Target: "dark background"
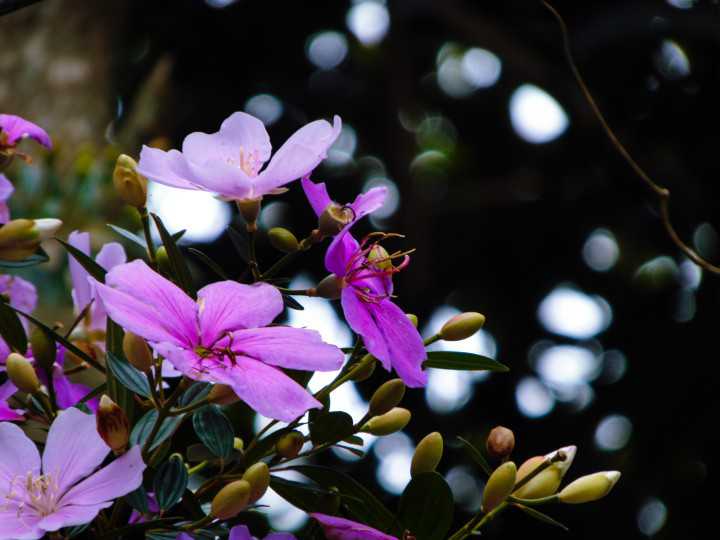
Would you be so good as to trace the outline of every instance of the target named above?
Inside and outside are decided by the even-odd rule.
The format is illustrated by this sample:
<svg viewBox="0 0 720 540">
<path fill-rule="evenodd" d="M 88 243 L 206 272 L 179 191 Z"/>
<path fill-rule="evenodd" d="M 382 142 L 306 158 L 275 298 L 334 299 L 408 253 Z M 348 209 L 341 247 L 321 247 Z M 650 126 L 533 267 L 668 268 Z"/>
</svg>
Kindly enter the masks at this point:
<svg viewBox="0 0 720 540">
<path fill-rule="evenodd" d="M 104 64 L 110 83 L 101 100 L 113 116 L 117 98 L 134 114 L 115 115 L 123 151 L 137 154 L 139 144 L 164 135 L 176 146 L 189 131 L 215 131 L 222 120 L 256 94 L 269 92 L 284 104 L 284 114 L 269 129 L 275 147 L 304 122 L 338 113 L 358 133 L 354 162 L 342 168 L 319 167 L 313 178 L 327 181 L 336 200 L 349 200 L 361 189 L 368 174 L 362 156 L 377 156 L 400 191 L 399 210 L 380 224 L 384 230 L 402 232 L 417 251 L 409 268 L 395 280 L 399 304 L 425 321 L 441 303 L 483 312 L 498 347 L 497 359 L 511 367 L 511 372 L 476 384 L 473 399 L 458 412 L 447 416 L 430 412 L 421 391 L 410 392 L 404 401 L 415 414 L 406 432 L 415 440 L 437 428 L 450 440 L 457 434 L 481 439 L 496 423 L 512 427 L 517 437 L 516 461 L 572 443 L 580 447 L 569 477 L 607 469 L 620 469 L 624 475 L 610 497 L 594 504 L 546 509 L 571 528 L 568 534 L 510 511 L 491 526 L 488 535 L 585 538 L 644 537 L 655 530 L 657 538 L 696 538 L 712 521 L 717 444 L 718 379 L 715 374 L 718 288 L 720 277 L 705 273 L 695 290 L 677 269 L 686 260 L 664 232 L 653 197 L 609 143 L 579 91 L 562 53 L 560 28 L 540 2 L 508 0 L 500 2 L 440 1 L 388 1 L 390 29 L 380 44 L 362 45 L 345 25 L 351 1 L 288 2 L 239 0 L 217 9 L 200 0 L 153 1 L 110 2 L 105 13 L 88 16 L 88 32 L 104 36 L 88 43 L 88 55 L 107 47 Z M 568 22 L 575 58 L 602 111 L 635 158 L 657 182 L 672 190 L 671 216 L 681 237 L 711 260 L 720 260 L 715 229 L 718 211 L 718 94 L 720 90 L 720 13 L 717 2 L 621 1 L 557 1 L 553 3 Z M 518 410 L 515 390 L 519 380 L 536 374 L 529 352 L 534 343 L 544 340 L 623 352 L 628 368 L 620 380 L 607 385 L 603 374 L 591 382 L 595 398 L 583 409 L 561 401 L 545 416 L 529 419 Z M 602 296 L 613 309 L 610 327 L 586 343 L 550 333 L 537 318 L 538 305 L 549 292 L 565 282 L 588 294 Z M 490 50 L 503 64 L 497 83 L 456 98 L 437 85 L 437 53 L 447 42 Z M 522 84 L 535 84 L 553 96 L 568 115 L 568 129 L 549 143 L 532 144 L 517 136 L 507 110 L 511 94 Z M 350 51 L 340 64 L 332 70 L 318 70 L 305 55 L 309 36 L 327 29 L 345 34 Z M 610 229 L 619 247 L 619 260 L 608 272 L 595 272 L 582 259 L 583 244 L 596 228 Z M 599 449 L 593 439 L 599 422 L 611 413 L 625 416 L 633 426 L 628 443 L 613 452 Z M 285 198 L 292 205 L 283 223 L 300 234 L 314 225 L 297 184 Z M 443 117 L 445 129 L 423 143 L 398 120 Z M 689 72 L 675 72 L 659 55 L 664 39 L 678 43 L 689 61 Z M 0 24 L 52 24 L 40 15 L 51 0 L 4 18 Z M 228 267 L 241 267 L 225 235 L 204 250 Z M 427 148 L 441 149 L 444 157 L 438 166 L 418 172 L 409 165 Z M 372 457 L 347 468 L 371 484 L 375 467 Z M 444 472 L 467 459 L 451 448 L 440 468 Z M 321 256 L 314 253 L 301 262 L 322 278 Z M 640 526 L 638 518 L 664 506 L 665 518 Z M 91 9 L 81 2 L 63 2 L 69 9 Z M 168 62 L 160 83 L 156 83 L 159 62 Z M 374 383 L 365 383 L 359 391 L 370 392 Z M 265 245 L 260 255 L 275 257 Z M 388 378 L 378 371 L 374 384 Z M 470 514 L 455 517 L 459 526 Z M 28 96 L 14 95 L 16 105 Z"/>
</svg>

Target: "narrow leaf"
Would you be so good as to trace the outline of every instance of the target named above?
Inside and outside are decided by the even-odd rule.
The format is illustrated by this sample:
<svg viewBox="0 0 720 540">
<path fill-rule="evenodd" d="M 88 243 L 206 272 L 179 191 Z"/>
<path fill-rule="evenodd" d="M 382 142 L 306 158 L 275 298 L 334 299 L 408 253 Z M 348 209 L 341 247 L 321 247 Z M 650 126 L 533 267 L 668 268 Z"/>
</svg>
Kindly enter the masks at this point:
<svg viewBox="0 0 720 540">
<path fill-rule="evenodd" d="M 304 310 L 304 308 L 300 303 L 290 296 L 285 294 L 282 295 L 283 301 L 285 306 L 291 309 L 298 310 Z"/>
<path fill-rule="evenodd" d="M 208 395 L 212 388 L 212 384 L 204 382 L 195 382 L 186 390 L 180 398 L 179 403 L 179 407 L 186 407 L 203 399 Z"/>
<path fill-rule="evenodd" d="M 107 387 L 106 382 L 97 387 L 81 398 L 78 402 L 78 404 L 85 403 L 91 399 L 105 392 Z"/>
<path fill-rule="evenodd" d="M 189 270 L 180 250 L 172 236 L 169 234 L 162 221 L 155 213 L 151 214 L 155 223 L 167 253 L 171 270 L 174 278 L 185 292 L 194 297 L 195 291 Z"/>
<path fill-rule="evenodd" d="M 129 438 L 132 445 L 144 445 L 149 436 L 158 417 L 158 410 L 152 409 L 140 418 L 133 428 Z M 153 450 L 174 433 L 181 423 L 185 415 L 180 415 L 168 417 L 164 420 L 154 440 L 150 450 Z"/>
<path fill-rule="evenodd" d="M 423 364 L 423 368 L 433 368 L 457 370 L 508 372 L 509 368 L 497 361 L 488 357 L 471 353 L 444 351 L 432 351 L 427 353 L 428 358 Z"/>
<path fill-rule="evenodd" d="M 68 251 L 69 255 L 73 257 L 92 277 L 101 282 L 104 282 L 106 270 L 99 265 L 96 261 L 82 251 L 61 239 L 55 238 Z"/>
<path fill-rule="evenodd" d="M 27 337 L 24 329 L 16 311 L 11 306 L 0 299 L 0 335 L 11 348 L 21 354 L 25 354 L 27 350 Z"/>
<path fill-rule="evenodd" d="M 125 238 L 137 245 L 144 250 L 148 249 L 143 238 L 138 235 L 127 230 L 123 228 L 116 226 L 112 224 L 107 224 L 107 226 L 120 235 Z"/>
<path fill-rule="evenodd" d="M 249 243 L 245 235 L 233 227 L 229 227 L 227 231 L 231 241 L 240 257 L 247 263 L 249 262 Z"/>
<path fill-rule="evenodd" d="M 426 472 L 413 477 L 402 494 L 399 505 L 398 516 L 404 528 L 419 540 L 440 540 L 444 539 L 453 522 L 454 503 L 452 493 L 447 483 L 441 475 L 436 472 Z"/>
<path fill-rule="evenodd" d="M 108 350 L 106 363 L 108 368 L 123 386 L 135 393 L 150 398 L 151 394 L 149 383 L 145 375 L 130 364 L 125 358 L 116 355 Z"/>
<path fill-rule="evenodd" d="M 193 248 L 188 248 L 188 251 L 199 259 L 219 277 L 224 280 L 228 280 L 230 279 L 224 271 L 219 265 L 203 252 L 197 249 Z"/>
<path fill-rule="evenodd" d="M 493 469 L 492 469 L 483 455 L 477 448 L 464 438 L 458 436 L 457 438 L 462 444 L 468 454 L 483 470 L 488 476 L 492 474 Z"/>
<path fill-rule="evenodd" d="M 180 501 L 184 493 L 188 483 L 188 472 L 186 467 L 180 454 L 173 454 L 158 470 L 154 479 L 154 492 L 159 506 L 163 511 L 171 508 Z"/>
<path fill-rule="evenodd" d="M 196 433 L 205 446 L 209 449 L 217 456 L 226 459 L 230 457 L 234 446 L 234 433 L 232 425 L 230 421 L 220 409 L 217 405 L 209 405 L 197 411 L 193 415 L 193 426 Z"/>
<path fill-rule="evenodd" d="M 536 519 L 543 522 L 560 528 L 565 531 L 569 531 L 568 527 L 549 516 L 531 507 L 526 506 L 518 503 L 512 503 L 512 505 L 518 508 L 527 514 Z"/>
</svg>

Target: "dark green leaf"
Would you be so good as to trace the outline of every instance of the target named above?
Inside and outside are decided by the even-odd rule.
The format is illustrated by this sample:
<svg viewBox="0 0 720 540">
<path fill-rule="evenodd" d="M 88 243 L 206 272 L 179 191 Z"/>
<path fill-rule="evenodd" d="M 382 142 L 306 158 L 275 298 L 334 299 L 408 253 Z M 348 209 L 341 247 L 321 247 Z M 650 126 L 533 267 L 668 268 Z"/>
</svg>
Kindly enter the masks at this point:
<svg viewBox="0 0 720 540">
<path fill-rule="evenodd" d="M 135 536 L 142 533 L 146 530 L 158 528 L 170 528 L 172 524 L 182 521 L 182 518 L 173 517 L 169 518 L 162 518 L 117 528 L 95 537 L 95 540 L 118 539 L 142 538 L 142 536 Z M 174 533 L 175 537 L 178 533 Z"/>
<path fill-rule="evenodd" d="M 150 398 L 151 394 L 149 383 L 146 376 L 134 367 L 124 358 L 116 355 L 108 350 L 106 363 L 108 368 L 123 386 L 135 393 Z"/>
<path fill-rule="evenodd" d="M 142 514 L 146 514 L 150 511 L 149 508 L 147 493 L 144 487 L 142 485 L 134 491 L 128 494 L 124 497 L 125 501 L 135 510 Z"/>
<path fill-rule="evenodd" d="M 24 329 L 16 311 L 0 298 L 0 335 L 12 349 L 24 355 L 27 350 L 27 337 Z"/>
<path fill-rule="evenodd" d="M 186 229 L 182 229 L 182 230 L 172 234 L 171 236 L 175 242 L 178 242 L 186 232 Z"/>
<path fill-rule="evenodd" d="M 180 398 L 179 403 L 179 407 L 186 407 L 203 399 L 208 395 L 212 388 L 212 384 L 204 382 L 195 382 L 186 390 Z"/>
<path fill-rule="evenodd" d="M 173 454 L 158 470 L 155 476 L 153 485 L 155 495 L 157 499 L 159 507 L 163 510 L 169 509 L 179 502 L 183 495 L 187 486 L 189 476 L 187 469 L 180 454 Z"/>
<path fill-rule="evenodd" d="M 402 532 L 402 528 L 394 516 L 368 489 L 348 475 L 334 469 L 312 465 L 296 465 L 287 468 L 297 471 L 311 479 L 321 486 L 327 489 L 336 488 L 343 499 L 348 511 L 354 519 L 370 526 L 399 537 Z"/>
<path fill-rule="evenodd" d="M 107 318 L 106 327 L 106 355 L 107 363 L 109 368 L 106 375 L 106 382 L 110 398 L 118 404 L 126 413 L 130 422 L 132 422 L 135 416 L 134 396 L 131 390 L 127 388 L 113 371 L 109 357 L 111 354 L 120 359 L 124 359 L 122 347 L 122 343 L 124 332 L 122 328 L 109 318 Z M 118 368 L 123 367 L 115 365 Z"/>
<path fill-rule="evenodd" d="M 468 441 L 461 437 L 457 437 L 470 457 L 479 465 L 488 476 L 492 474 L 493 469 L 492 469 L 483 455 L 477 448 Z"/>
<path fill-rule="evenodd" d="M 206 447 L 219 457 L 226 459 L 230 457 L 234 446 L 234 434 L 232 425 L 230 421 L 220 409 L 217 405 L 209 405 L 197 411 L 193 414 L 193 426 L 197 435 Z"/>
<path fill-rule="evenodd" d="M 101 282 L 104 282 L 106 270 L 103 268 L 94 260 L 89 256 L 77 248 L 59 238 L 55 239 L 63 245 L 68 252 L 70 256 L 76 260 L 92 277 Z"/>
<path fill-rule="evenodd" d="M 335 411 L 319 415 L 309 426 L 311 439 L 314 445 L 339 441 L 353 434 L 354 432 L 354 423 L 352 418 L 349 414 L 339 411 Z"/>
<path fill-rule="evenodd" d="M 233 227 L 229 227 L 227 230 L 229 237 L 240 257 L 247 263 L 249 262 L 249 244 L 248 240 L 245 235 Z"/>
<path fill-rule="evenodd" d="M 36 253 L 25 259 L 18 261 L 10 261 L 0 260 L 0 268 L 14 269 L 19 268 L 23 268 L 33 266 L 47 262 L 50 259 L 47 253 L 39 247 Z"/>
<path fill-rule="evenodd" d="M 304 307 L 302 305 L 289 295 L 284 294 L 282 295 L 283 301 L 285 306 L 291 309 L 298 310 L 304 310 Z"/>
<path fill-rule="evenodd" d="M 306 512 L 316 512 L 333 514 L 337 511 L 340 498 L 338 494 L 332 491 L 310 484 L 289 480 L 275 476 L 271 476 L 270 487 L 279 495 L 289 503 Z"/>
<path fill-rule="evenodd" d="M 351 437 L 347 437 L 342 441 L 344 442 L 355 445 L 362 446 L 364 445 L 364 441 L 361 437 L 354 435 L 349 436 Z"/>
<path fill-rule="evenodd" d="M 64 536 L 68 538 L 73 538 L 77 536 L 87 529 L 91 524 L 90 522 L 85 524 L 63 529 L 65 533 Z"/>
<path fill-rule="evenodd" d="M 140 418 L 133 428 L 130 437 L 130 443 L 133 445 L 144 445 L 152 430 L 158 415 L 158 410 L 152 409 Z M 165 440 L 172 435 L 179 426 L 185 415 L 179 415 L 177 416 L 167 417 L 163 422 L 152 444 L 150 450 L 154 450 Z"/>
<path fill-rule="evenodd" d="M 442 476 L 436 472 L 426 472 L 413 477 L 401 496 L 398 512 L 398 516 L 404 528 L 419 540 L 443 540 L 452 524 L 454 507 L 453 497 L 449 486 Z"/>
<path fill-rule="evenodd" d="M 116 226 L 112 224 L 107 224 L 111 229 L 120 235 L 137 245 L 144 250 L 148 249 L 147 248 L 146 244 L 142 237 L 138 235 L 120 227 Z"/>
<path fill-rule="evenodd" d="M 155 214 L 151 214 L 159 233 L 167 253 L 170 266 L 173 276 L 176 281 L 185 292 L 194 297 L 195 291 L 190 273 L 185 260 L 175 241 L 166 229 L 160 218 Z"/>
<path fill-rule="evenodd" d="M 483 356 L 471 353 L 443 351 L 433 351 L 428 353 L 428 358 L 423 365 L 424 368 L 434 368 L 456 370 L 467 370 L 474 371 L 483 370 L 499 372 L 505 372 L 510 371 L 508 367 L 493 359 Z"/>
<path fill-rule="evenodd" d="M 228 280 L 230 279 L 224 271 L 219 265 L 203 252 L 197 249 L 193 248 L 188 248 L 188 251 L 199 259 L 219 277 L 224 280 Z"/>
<path fill-rule="evenodd" d="M 527 514 L 536 519 L 543 522 L 560 528 L 566 531 L 570 530 L 565 525 L 557 521 L 551 517 L 531 507 L 526 506 L 518 503 L 513 503 L 512 505 L 518 508 Z"/>
<path fill-rule="evenodd" d="M 107 387 L 106 382 L 97 387 L 81 398 L 78 402 L 78 404 L 87 402 L 89 400 L 105 392 Z"/>
</svg>

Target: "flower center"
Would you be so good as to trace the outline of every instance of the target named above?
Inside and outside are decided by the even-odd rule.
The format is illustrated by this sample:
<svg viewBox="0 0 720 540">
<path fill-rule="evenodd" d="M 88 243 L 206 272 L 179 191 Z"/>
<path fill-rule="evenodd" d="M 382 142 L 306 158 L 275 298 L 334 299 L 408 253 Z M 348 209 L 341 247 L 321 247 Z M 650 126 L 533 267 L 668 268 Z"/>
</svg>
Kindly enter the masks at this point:
<svg viewBox="0 0 720 540">
<path fill-rule="evenodd" d="M 241 145 L 239 152 L 239 166 L 248 176 L 252 177 L 257 176 L 261 165 L 257 150 L 250 152 L 246 152 L 244 148 Z"/>
<path fill-rule="evenodd" d="M 35 475 L 29 470 L 25 476 L 17 475 L 12 478 L 3 501 L 0 505 L 0 510 L 16 510 L 18 518 L 27 510 L 44 517 L 55 512 L 61 495 L 57 480 L 50 474 Z"/>
</svg>

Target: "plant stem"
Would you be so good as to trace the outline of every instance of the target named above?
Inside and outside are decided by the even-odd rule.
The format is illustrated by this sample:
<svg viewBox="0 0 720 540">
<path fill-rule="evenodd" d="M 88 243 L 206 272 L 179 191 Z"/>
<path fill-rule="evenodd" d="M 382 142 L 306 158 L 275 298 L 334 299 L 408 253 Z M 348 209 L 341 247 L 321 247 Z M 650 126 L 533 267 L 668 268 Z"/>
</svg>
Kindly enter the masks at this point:
<svg viewBox="0 0 720 540">
<path fill-rule="evenodd" d="M 145 461 L 146 461 L 152 444 L 158 433 L 162 424 L 167 416 L 169 415 L 171 407 L 174 405 L 183 393 L 183 382 L 187 378 L 183 377 L 167 400 L 158 411 L 158 416 L 152 429 L 150 434 L 143 447 L 142 454 Z"/>
<path fill-rule="evenodd" d="M 266 271 L 260 275 L 260 279 L 265 280 L 274 276 L 282 269 L 291 262 L 301 253 L 310 249 L 313 244 L 320 242 L 319 231 L 313 230 L 310 234 L 299 243 L 297 250 L 286 254 L 277 261 Z"/>
<path fill-rule="evenodd" d="M 140 216 L 143 228 L 144 235 L 147 247 L 148 257 L 153 267 L 157 269 L 157 263 L 154 246 L 152 239 L 150 228 L 149 214 L 148 213 L 147 208 L 143 207 L 144 208 L 139 209 Z"/>
<path fill-rule="evenodd" d="M 169 416 L 175 416 L 187 413 L 192 412 L 205 406 L 211 403 L 207 397 L 203 399 L 198 401 L 192 404 L 185 407 L 175 409 L 169 412 Z"/>
</svg>

